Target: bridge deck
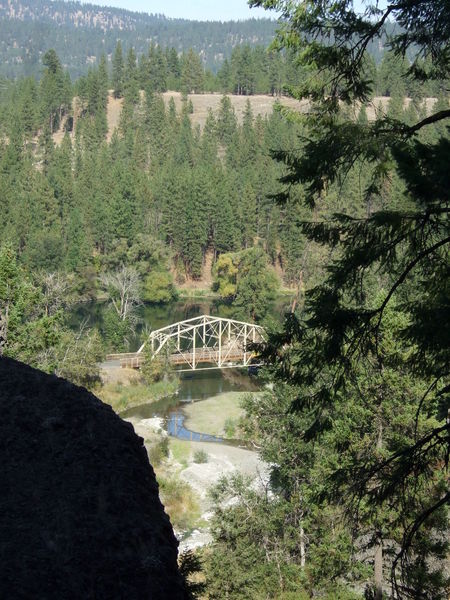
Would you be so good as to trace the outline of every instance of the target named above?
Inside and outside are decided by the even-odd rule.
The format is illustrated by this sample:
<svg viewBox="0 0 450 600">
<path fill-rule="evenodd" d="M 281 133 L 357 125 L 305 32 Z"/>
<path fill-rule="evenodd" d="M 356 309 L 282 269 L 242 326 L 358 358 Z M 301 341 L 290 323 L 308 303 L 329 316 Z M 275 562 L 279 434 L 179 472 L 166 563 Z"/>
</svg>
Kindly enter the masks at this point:
<svg viewBox="0 0 450 600">
<path fill-rule="evenodd" d="M 236 363 L 248 362 L 254 355 L 250 352 L 246 352 L 234 350 L 228 354 L 224 349 L 220 350 L 212 348 L 196 349 L 195 353 L 193 352 L 181 352 L 170 355 L 169 359 L 171 364 L 175 366 L 186 365 L 193 365 L 195 356 L 195 365 L 202 363 L 218 365 L 220 363 L 226 365 Z M 140 369 L 144 363 L 145 357 L 142 353 L 129 353 L 120 355 L 121 354 L 108 355 L 107 360 L 120 360 L 121 368 Z"/>
</svg>

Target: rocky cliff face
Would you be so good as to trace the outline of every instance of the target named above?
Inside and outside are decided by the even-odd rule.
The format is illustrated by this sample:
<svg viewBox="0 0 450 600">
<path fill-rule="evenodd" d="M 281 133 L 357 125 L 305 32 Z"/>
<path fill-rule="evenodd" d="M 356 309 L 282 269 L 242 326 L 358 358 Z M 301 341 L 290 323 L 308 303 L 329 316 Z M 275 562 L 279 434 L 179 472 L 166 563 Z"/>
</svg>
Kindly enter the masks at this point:
<svg viewBox="0 0 450 600">
<path fill-rule="evenodd" d="M 141 438 L 107 406 L 90 393 L 63 380 L 40 372 L 10 359 L 0 358 L 0 598 L 81 599 L 181 599 L 185 597 L 183 583 L 177 568 L 177 544 L 171 525 L 158 496 L 158 486 Z"/>
</svg>

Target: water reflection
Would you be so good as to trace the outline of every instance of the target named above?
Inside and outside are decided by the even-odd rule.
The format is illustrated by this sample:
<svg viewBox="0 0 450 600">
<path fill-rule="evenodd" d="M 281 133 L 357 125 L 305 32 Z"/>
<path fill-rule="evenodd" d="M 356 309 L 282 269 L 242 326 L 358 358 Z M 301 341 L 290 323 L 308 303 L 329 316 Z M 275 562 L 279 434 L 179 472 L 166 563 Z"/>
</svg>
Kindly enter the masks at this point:
<svg viewBox="0 0 450 600">
<path fill-rule="evenodd" d="M 197 301 L 180 301 L 164 305 L 141 305 L 138 310 L 138 322 L 136 326 L 135 333 L 129 340 L 129 351 L 134 352 L 139 348 L 145 332 L 149 332 L 183 320 L 207 314 L 215 315 L 226 318 L 236 318 L 235 309 L 230 305 L 211 300 Z M 91 302 L 77 305 L 72 309 L 69 321 L 71 327 L 78 329 L 80 323 L 87 319 L 89 326 L 98 328 L 102 333 L 104 324 L 104 315 L 109 303 L 103 302 Z M 273 305 L 270 316 L 277 320 L 281 319 L 287 307 L 287 299 L 281 299 Z"/>
</svg>

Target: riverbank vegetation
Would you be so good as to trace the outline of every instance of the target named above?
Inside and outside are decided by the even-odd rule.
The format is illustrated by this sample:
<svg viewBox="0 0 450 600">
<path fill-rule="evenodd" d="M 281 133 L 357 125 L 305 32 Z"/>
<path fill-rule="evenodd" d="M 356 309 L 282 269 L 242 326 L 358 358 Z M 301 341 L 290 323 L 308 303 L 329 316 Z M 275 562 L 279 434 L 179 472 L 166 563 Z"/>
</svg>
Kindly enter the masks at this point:
<svg viewBox="0 0 450 600">
<path fill-rule="evenodd" d="M 177 379 L 169 379 L 149 384 L 138 380 L 133 383 L 125 383 L 118 381 L 115 383 L 106 383 L 96 390 L 96 393 L 102 401 L 112 406 L 113 409 L 120 414 L 128 409 L 142 405 L 152 404 L 158 402 L 164 398 L 169 397 L 177 393 L 178 385 Z"/>
<path fill-rule="evenodd" d="M 173 446 L 178 440 L 169 438 L 167 434 L 157 425 L 142 428 L 135 424 L 138 433 L 143 437 L 148 456 L 157 477 L 161 497 L 166 513 L 170 516 L 171 522 L 179 537 L 204 524 L 201 515 L 201 501 L 199 496 L 187 482 L 181 478 L 181 471 L 188 466 L 188 461 L 192 461 L 192 454 L 183 452 L 183 459 Z"/>
<path fill-rule="evenodd" d="M 100 381 L 99 362 L 103 355 L 101 339 L 96 329 L 89 328 L 86 322 L 82 322 L 76 330 L 69 328 L 65 317 L 73 297 L 74 280 L 57 273 L 36 272 L 32 277 L 16 258 L 16 253 L 11 244 L 0 245 L 0 356 L 4 354 L 26 363 L 70 380 L 75 383 L 93 389 Z"/>
</svg>

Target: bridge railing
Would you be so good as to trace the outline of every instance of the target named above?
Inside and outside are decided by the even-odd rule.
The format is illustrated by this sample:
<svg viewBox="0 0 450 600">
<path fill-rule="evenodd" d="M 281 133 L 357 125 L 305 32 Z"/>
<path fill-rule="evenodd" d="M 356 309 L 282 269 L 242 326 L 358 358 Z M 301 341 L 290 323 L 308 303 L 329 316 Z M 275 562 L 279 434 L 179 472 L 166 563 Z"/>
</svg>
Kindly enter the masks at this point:
<svg viewBox="0 0 450 600">
<path fill-rule="evenodd" d="M 137 353 L 133 352 L 134 353 L 122 353 L 110 354 L 106 355 L 106 360 L 109 361 L 114 361 L 126 359 L 135 357 Z"/>
</svg>

